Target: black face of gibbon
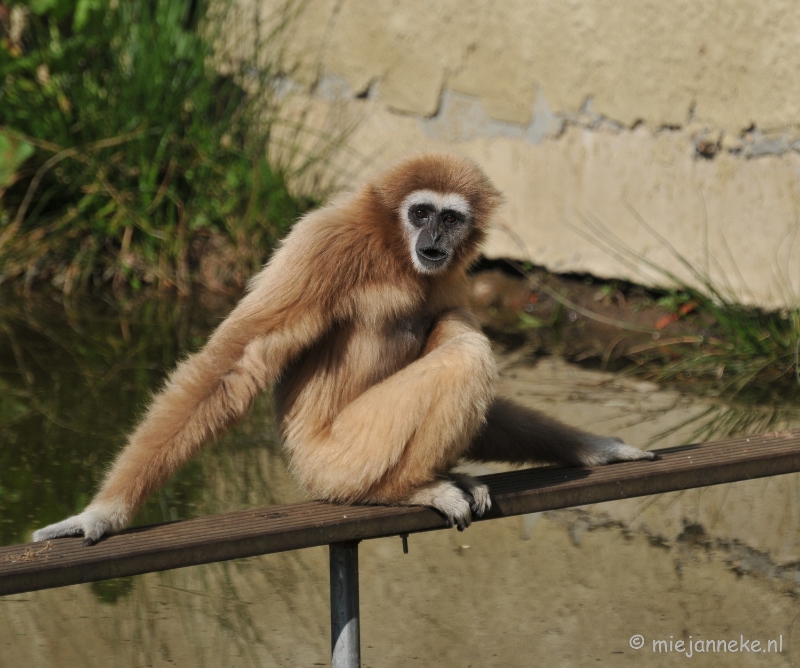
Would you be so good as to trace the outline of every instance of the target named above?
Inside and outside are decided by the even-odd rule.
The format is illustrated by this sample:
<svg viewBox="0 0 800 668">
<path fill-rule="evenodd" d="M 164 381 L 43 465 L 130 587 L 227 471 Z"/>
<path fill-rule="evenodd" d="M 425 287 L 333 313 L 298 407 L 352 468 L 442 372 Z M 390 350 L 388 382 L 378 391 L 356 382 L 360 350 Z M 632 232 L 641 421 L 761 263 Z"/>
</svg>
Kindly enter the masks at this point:
<svg viewBox="0 0 800 668">
<path fill-rule="evenodd" d="M 408 197 L 403 211 L 413 264 L 417 270 L 423 273 L 433 273 L 443 269 L 451 262 L 454 253 L 467 234 L 472 224 L 469 205 L 464 198 L 455 193 L 447 194 L 434 193 L 429 191 L 416 191 Z"/>
<path fill-rule="evenodd" d="M 454 232 L 460 232 L 459 228 L 466 225 L 465 216 L 461 213 L 452 209 L 445 209 L 440 212 L 429 204 L 413 206 L 408 213 L 408 217 L 413 226 L 421 228 L 414 248 L 419 262 L 431 272 L 442 267 L 447 261 L 454 248 L 454 238 L 464 236 L 461 234 L 455 235 Z"/>
</svg>

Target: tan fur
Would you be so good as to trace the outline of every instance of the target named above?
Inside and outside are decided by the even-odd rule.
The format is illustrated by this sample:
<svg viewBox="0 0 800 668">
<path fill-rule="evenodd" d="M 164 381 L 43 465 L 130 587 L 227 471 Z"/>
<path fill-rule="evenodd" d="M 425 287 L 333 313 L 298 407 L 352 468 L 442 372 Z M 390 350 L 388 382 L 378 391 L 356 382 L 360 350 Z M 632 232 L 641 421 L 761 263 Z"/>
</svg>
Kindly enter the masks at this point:
<svg viewBox="0 0 800 668">
<path fill-rule="evenodd" d="M 402 162 L 359 190 L 300 220 L 263 271 L 251 281 L 249 292 L 213 334 L 204 349 L 182 362 L 170 377 L 106 477 L 100 491 L 83 514 L 35 533 L 37 539 L 80 533 L 92 540 L 126 526 L 145 499 L 206 443 L 245 413 L 256 395 L 273 384 L 292 472 L 316 498 L 345 502 L 434 504 L 450 517 L 449 507 L 462 506 L 465 489 L 476 513 L 490 505 L 485 487 L 446 474 L 466 454 L 484 459 L 532 459 L 521 444 L 514 450 L 508 440 L 521 436 L 510 427 L 493 438 L 484 428 L 487 412 L 494 421 L 514 412 L 506 403 L 493 404 L 496 371 L 488 341 L 467 309 L 466 269 L 475 258 L 500 195 L 474 163 L 448 155 L 428 154 Z M 468 203 L 473 221 L 446 268 L 432 274 L 415 271 L 397 209 L 410 193 L 422 190 L 460 194 Z M 539 415 L 525 412 L 517 423 L 535 431 Z M 561 441 L 593 437 L 562 426 Z M 568 461 L 582 447 L 559 442 Z M 551 450 L 534 451 L 550 459 Z"/>
<path fill-rule="evenodd" d="M 138 507 L 205 443 L 246 412 L 255 396 L 278 379 L 278 400 L 292 470 L 313 495 L 330 500 L 400 502 L 413 488 L 432 481 L 456 463 L 481 425 L 491 398 L 495 371 L 488 344 L 473 320 L 458 308 L 466 305 L 464 271 L 477 253 L 488 217 L 500 196 L 473 163 L 447 156 L 428 155 L 400 164 L 373 183 L 300 221 L 264 270 L 252 280 L 249 293 L 212 336 L 205 348 L 178 366 L 115 463 L 91 506 L 116 506 L 119 524 L 126 524 Z M 419 187 L 464 194 L 479 221 L 459 251 L 458 262 L 434 280 L 413 272 L 394 209 L 406 194 Z M 439 319 L 426 344 L 426 322 Z"/>
</svg>

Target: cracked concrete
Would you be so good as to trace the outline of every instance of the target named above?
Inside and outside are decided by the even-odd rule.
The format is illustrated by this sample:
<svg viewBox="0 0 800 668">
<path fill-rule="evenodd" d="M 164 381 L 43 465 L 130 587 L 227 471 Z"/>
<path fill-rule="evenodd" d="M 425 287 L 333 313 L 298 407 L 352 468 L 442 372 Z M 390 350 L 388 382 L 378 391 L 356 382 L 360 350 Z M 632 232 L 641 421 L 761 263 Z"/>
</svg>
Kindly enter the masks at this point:
<svg viewBox="0 0 800 668">
<path fill-rule="evenodd" d="M 434 148 L 458 151 L 478 160 L 508 197 L 486 254 L 527 259 L 555 271 L 584 272 L 658 285 L 670 283 L 666 274 L 647 270 L 642 258 L 692 281 L 664 242 L 739 301 L 777 307 L 797 304 L 800 287 L 800 244 L 796 244 L 800 164 L 800 99 L 794 83 L 800 63 L 800 15 L 790 0 L 768 0 L 762 3 L 673 3 L 603 0 L 591 4 L 514 1 L 496 4 L 450 0 L 432 4 L 421 1 L 309 0 L 290 28 L 283 53 L 294 80 L 321 116 L 341 113 L 343 105 L 362 122 L 349 139 L 350 147 L 366 158 L 340 166 L 355 181 L 410 151 Z M 256 6 L 267 16 L 284 0 L 239 0 L 245 8 Z M 233 38 L 236 51 L 244 55 L 248 40 Z M 608 230 L 611 238 L 597 238 L 600 228 Z M 632 253 L 624 259 L 617 257 L 624 246 Z"/>
</svg>

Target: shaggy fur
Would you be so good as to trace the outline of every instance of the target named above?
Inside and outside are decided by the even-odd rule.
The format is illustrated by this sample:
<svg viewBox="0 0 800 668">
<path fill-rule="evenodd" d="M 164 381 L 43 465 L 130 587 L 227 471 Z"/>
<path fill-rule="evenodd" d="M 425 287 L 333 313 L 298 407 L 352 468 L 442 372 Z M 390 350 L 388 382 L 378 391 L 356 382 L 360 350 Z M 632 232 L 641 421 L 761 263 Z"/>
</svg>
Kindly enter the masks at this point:
<svg viewBox="0 0 800 668">
<path fill-rule="evenodd" d="M 142 503 L 203 445 L 246 412 L 257 394 L 273 384 L 291 470 L 315 498 L 346 502 L 433 505 L 461 529 L 491 505 L 486 488 L 465 476 L 447 475 L 462 457 L 520 462 L 542 460 L 582 464 L 651 457 L 618 441 L 577 431 L 505 400 L 494 400 L 495 367 L 488 341 L 467 309 L 466 269 L 476 257 L 491 215 L 502 198 L 480 169 L 468 160 L 446 155 L 427 154 L 400 163 L 358 191 L 300 219 L 263 271 L 251 281 L 249 291 L 200 351 L 179 364 L 108 473 L 98 494 L 82 514 L 36 532 L 34 540 L 83 534 L 89 544 L 126 526 Z M 460 229 L 448 263 L 440 270 L 425 273 L 415 268 L 404 227 L 403 203 L 415 191 L 434 192 L 469 205 L 469 221 Z"/>
</svg>

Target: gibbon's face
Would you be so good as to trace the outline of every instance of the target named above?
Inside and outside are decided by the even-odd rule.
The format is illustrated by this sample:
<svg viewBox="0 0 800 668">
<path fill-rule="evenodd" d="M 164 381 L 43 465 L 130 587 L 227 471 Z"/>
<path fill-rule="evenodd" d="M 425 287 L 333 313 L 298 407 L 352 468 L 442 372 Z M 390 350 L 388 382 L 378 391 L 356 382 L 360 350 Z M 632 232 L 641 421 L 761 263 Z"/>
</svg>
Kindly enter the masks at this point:
<svg viewBox="0 0 800 668">
<path fill-rule="evenodd" d="M 401 206 L 399 212 L 409 244 L 409 249 L 414 267 L 421 273 L 432 274 L 445 269 L 450 263 L 458 246 L 467 235 L 473 223 L 472 213 L 466 198 L 457 193 L 439 193 L 429 190 L 416 190 L 406 197 Z"/>
</svg>

